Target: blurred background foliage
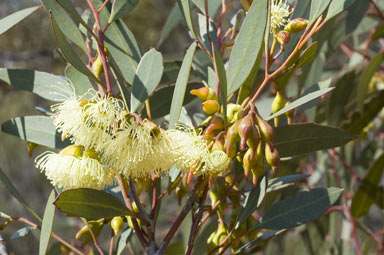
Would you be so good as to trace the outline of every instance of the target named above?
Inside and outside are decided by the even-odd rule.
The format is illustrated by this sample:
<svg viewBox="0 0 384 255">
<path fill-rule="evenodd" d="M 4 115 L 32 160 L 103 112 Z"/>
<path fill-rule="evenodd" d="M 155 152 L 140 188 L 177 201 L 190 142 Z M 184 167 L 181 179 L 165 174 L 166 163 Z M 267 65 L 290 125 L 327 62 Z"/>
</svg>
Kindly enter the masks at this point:
<svg viewBox="0 0 384 255">
<path fill-rule="evenodd" d="M 350 9 L 330 21 L 314 38 L 319 44 L 317 56 L 313 63 L 305 67 L 290 80 L 290 84 L 295 84 L 294 89 L 287 91 L 289 96 L 297 94 L 297 83 L 302 90 L 331 76 L 340 90 L 340 94 L 334 92 L 330 99 L 313 108 L 306 110 L 304 115 L 298 114 L 302 121 L 309 120 L 341 127 L 343 121 L 350 118 L 345 111 L 336 107 L 343 100 L 343 107 L 356 96 L 356 87 L 367 57 L 353 50 L 364 48 L 364 43 L 376 28 L 383 28 L 384 22 L 377 15 L 369 0 L 356 0 Z M 64 71 L 65 64 L 58 53 L 51 29 L 49 18 L 45 10 L 40 10 L 0 37 L 0 66 L 8 68 L 27 68 L 62 75 Z M 260 248 L 268 255 L 281 254 L 354 254 L 353 246 L 343 234 L 349 232 L 344 228 L 351 227 L 340 213 L 321 217 L 318 221 L 288 231 L 287 235 L 280 235 Z M 0 165 L 29 203 L 41 216 L 51 187 L 44 176 L 34 167 L 33 158 L 27 157 L 27 144 L 19 139 L 0 132 Z M 172 0 L 140 0 L 134 10 L 123 18 L 140 43 L 144 52 L 157 45 L 164 25 L 176 1 Z M 358 183 L 339 160 L 334 165 L 329 161 L 330 155 L 326 152 L 319 152 L 304 158 L 299 158 L 281 163 L 281 175 L 299 172 L 308 173 L 308 165 L 315 165 L 306 187 L 315 186 L 322 182 L 325 186 L 337 186 L 330 170 L 336 166 L 347 193 L 356 190 Z M 359 130 L 360 140 L 350 144 L 341 150 L 348 160 L 354 163 L 354 170 L 363 178 L 375 159 L 383 150 L 383 115 L 381 114 L 363 131 Z M 15 89 L 0 81 L 0 122 L 19 116 L 39 114 L 35 106 L 49 107 L 47 102 L 30 93 Z M 379 254 L 379 248 L 369 235 L 384 228 L 384 216 L 381 208 L 373 204 L 367 216 L 360 221 L 366 227 L 358 229 L 359 240 L 366 255 Z M 184 24 L 179 24 L 159 48 L 166 60 L 182 58 L 185 49 L 191 41 Z M 37 254 L 39 233 L 34 231 L 28 236 L 7 242 L 7 248 L 15 254 Z M 20 9 L 39 4 L 37 0 L 0 0 L 0 19 Z M 25 211 L 3 188 L 0 197 L 0 211 L 12 211 L 12 215 L 27 216 Z M 290 187 L 282 194 L 272 194 L 265 203 L 270 204 L 279 199 L 295 194 L 300 187 Z M 368 51 L 369 56 L 373 56 L 384 48 L 383 34 L 377 41 L 373 43 Z M 300 0 L 300 11 L 295 10 L 294 16 L 307 18 L 310 1 Z M 9 236 L 21 226 L 16 224 L 11 226 L 3 236 L 5 240 L 9 240 Z M 375 0 L 378 7 L 384 12 L 384 0 Z M 82 10 L 85 6 L 83 1 L 76 0 L 76 7 Z M 62 233 L 64 237 L 73 238 L 76 228 L 69 233 Z M 377 87 L 382 91 L 383 81 L 378 78 Z M 56 220 L 55 227 L 60 229 L 60 220 Z M 33 155 L 37 155 L 44 149 L 38 148 Z M 236 0 L 235 11 L 241 5 Z M 270 105 L 272 98 L 262 103 Z M 349 70 L 355 70 L 352 75 L 347 75 Z"/>
</svg>

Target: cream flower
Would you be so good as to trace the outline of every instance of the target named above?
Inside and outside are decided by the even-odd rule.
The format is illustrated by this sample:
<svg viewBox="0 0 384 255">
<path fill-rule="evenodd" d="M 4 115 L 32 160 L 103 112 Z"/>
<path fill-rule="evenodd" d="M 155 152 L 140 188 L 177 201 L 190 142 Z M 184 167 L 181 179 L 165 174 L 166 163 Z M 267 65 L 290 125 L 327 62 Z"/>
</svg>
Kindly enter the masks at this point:
<svg viewBox="0 0 384 255">
<path fill-rule="evenodd" d="M 271 20 L 270 22 L 271 32 L 276 32 L 279 27 L 281 26 L 285 26 L 289 21 L 288 17 L 292 13 L 289 9 L 289 5 L 287 4 L 287 0 L 273 0 L 271 8 Z"/>
<path fill-rule="evenodd" d="M 170 142 L 167 133 L 163 130 L 155 126 L 152 122 L 144 121 L 144 123 L 140 124 L 134 121 L 129 121 L 115 134 L 114 138 L 106 142 L 101 158 L 104 163 L 127 177 L 140 178 L 151 176 L 150 175 L 152 171 L 162 173 L 167 171 L 173 166 L 175 157 L 171 149 Z"/>
<path fill-rule="evenodd" d="M 85 157 L 77 157 L 70 155 L 57 154 L 53 152 L 45 152 L 35 159 L 36 167 L 40 168 L 42 172 L 44 172 L 53 185 L 59 188 L 69 189 L 78 188 L 91 188 L 100 190 L 109 185 L 113 185 L 113 175 L 112 171 L 105 169 L 97 159 Z"/>
<path fill-rule="evenodd" d="M 229 167 L 231 160 L 227 155 L 226 153 L 220 150 L 215 150 L 210 153 L 209 154 L 205 160 L 206 162 L 208 172 L 219 173 L 217 174 L 226 172 L 229 168 Z"/>
<path fill-rule="evenodd" d="M 116 130 L 121 119 L 124 115 L 124 109 L 120 100 L 110 97 L 103 97 L 97 94 L 94 98 L 87 100 L 79 99 L 75 96 L 59 104 L 52 106 L 54 123 L 57 129 L 66 135 L 70 135 L 72 140 L 75 144 L 99 150 L 103 147 L 104 143 L 110 139 L 112 133 Z"/>
</svg>

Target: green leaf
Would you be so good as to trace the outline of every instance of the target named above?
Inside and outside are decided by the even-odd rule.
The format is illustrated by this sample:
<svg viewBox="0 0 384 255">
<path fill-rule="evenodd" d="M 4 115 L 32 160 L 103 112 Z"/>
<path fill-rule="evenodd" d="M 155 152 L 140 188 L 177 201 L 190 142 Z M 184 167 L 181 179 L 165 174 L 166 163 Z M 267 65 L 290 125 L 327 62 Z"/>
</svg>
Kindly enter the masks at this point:
<svg viewBox="0 0 384 255">
<path fill-rule="evenodd" d="M 176 2 L 167 18 L 167 19 L 164 25 L 160 34 L 160 38 L 157 44 L 157 47 L 155 48 L 159 48 L 167 37 L 169 36 L 172 31 L 181 21 L 183 17 L 182 13 L 179 7 L 177 2 Z"/>
<path fill-rule="evenodd" d="M 334 89 L 335 88 L 325 88 L 314 92 L 310 93 L 294 101 L 287 106 L 280 110 L 274 114 L 268 117 L 267 120 L 270 120 L 274 118 L 282 115 L 291 110 L 295 109 L 299 107 L 328 93 Z"/>
<path fill-rule="evenodd" d="M 315 1 L 311 1 L 311 6 L 310 13 L 309 22 L 308 26 L 311 26 L 317 19 L 327 8 L 331 1 L 332 0 L 313 0 Z M 337 0 L 339 1 L 341 0 Z"/>
<path fill-rule="evenodd" d="M 55 214 L 55 207 L 53 203 L 55 199 L 55 192 L 56 191 L 52 190 L 48 199 L 44 213 L 43 220 L 41 228 L 40 238 L 39 251 L 39 255 L 45 255 L 47 252 L 48 247 L 53 227 L 53 225 Z"/>
<path fill-rule="evenodd" d="M 354 111 L 350 114 L 346 120 L 341 123 L 341 127 L 355 134 L 358 134 L 380 113 L 384 106 L 384 90 L 375 92 L 367 96 L 367 97 L 364 103 L 363 111 L 354 108 Z"/>
<path fill-rule="evenodd" d="M 375 199 L 378 195 L 377 189 L 384 171 L 384 152 L 374 163 L 369 170 L 355 194 L 352 200 L 351 209 L 352 216 L 356 218 L 366 215 Z"/>
<path fill-rule="evenodd" d="M 118 73 L 122 75 L 126 81 L 131 85 L 135 76 L 137 66 L 142 56 L 142 52 L 140 47 L 132 32 L 129 29 L 121 20 L 117 20 L 111 24 L 107 30 L 104 35 L 104 40 L 109 54 L 112 58 L 116 64 Z M 105 27 L 108 23 L 110 15 L 108 8 L 103 8 L 99 15 L 102 27 Z M 101 0 L 94 0 L 95 6 L 98 8 L 105 2 Z"/>
<path fill-rule="evenodd" d="M 224 110 L 223 112 L 224 114 L 225 121 L 226 123 L 227 107 L 227 80 L 226 73 L 222 57 L 216 47 L 214 47 L 214 63 L 215 71 L 218 77 L 219 85 L 219 101 Z"/>
<path fill-rule="evenodd" d="M 249 193 L 246 197 L 244 204 L 240 209 L 239 213 L 238 213 L 234 228 L 236 229 L 258 208 L 263 200 L 266 193 L 267 181 L 267 179 L 264 175 L 258 182 L 257 186 L 251 189 Z"/>
<path fill-rule="evenodd" d="M 180 61 L 167 61 L 169 62 L 164 62 L 164 69 L 163 74 L 161 79 L 160 84 L 167 84 L 174 83 L 176 80 L 181 67 L 182 62 Z"/>
<path fill-rule="evenodd" d="M 98 80 L 82 61 L 78 55 L 74 50 L 70 44 L 69 44 L 64 35 L 60 29 L 54 17 L 51 14 L 51 22 L 55 37 L 57 43 L 60 48 L 63 55 L 69 63 L 78 70 L 84 74 L 88 77 L 92 79 L 96 82 L 98 82 Z"/>
<path fill-rule="evenodd" d="M 177 0 L 179 5 L 180 10 L 181 10 L 185 20 L 188 28 L 192 34 L 194 38 L 197 38 L 197 35 L 194 29 L 191 16 L 190 7 L 190 0 Z"/>
<path fill-rule="evenodd" d="M 95 92 L 95 91 L 90 81 L 87 76 L 86 76 L 71 65 L 69 63 L 65 69 L 65 75 L 66 77 L 70 82 L 74 89 L 76 95 L 82 96 L 82 98 L 87 99 L 89 99 L 94 96 Z"/>
<path fill-rule="evenodd" d="M 103 191 L 85 188 L 81 188 L 79 189 L 67 190 L 61 193 L 58 197 L 54 203 L 57 208 L 61 211 L 65 213 L 69 216 L 82 217 L 88 220 L 94 220 L 102 218 L 120 216 L 134 216 L 134 213 L 129 210 L 116 198 L 112 195 Z"/>
<path fill-rule="evenodd" d="M 341 194 L 342 190 L 337 188 L 331 188 L 325 189 L 321 188 L 317 188 L 309 191 L 299 192 L 295 197 L 291 197 L 280 201 L 271 206 L 271 207 L 265 214 L 260 221 L 261 222 L 250 229 L 257 229 L 261 228 L 277 230 L 294 227 L 316 219 L 324 214 L 328 208 L 330 208 L 337 200 Z"/>
<path fill-rule="evenodd" d="M 185 55 L 179 74 L 177 78 L 174 92 L 172 98 L 172 102 L 171 106 L 169 124 L 169 128 L 174 128 L 179 119 L 183 103 L 190 72 L 194 55 L 196 51 L 197 43 L 193 42 L 188 49 Z"/>
<path fill-rule="evenodd" d="M 152 93 L 156 88 L 160 81 L 163 73 L 163 59 L 161 53 L 155 50 L 156 49 L 152 49 L 143 56 L 137 68 L 136 74 L 133 83 L 131 97 L 131 112 L 136 112 L 139 107 L 149 98 Z"/>
<path fill-rule="evenodd" d="M 259 237 L 252 241 L 248 242 L 242 246 L 232 253 L 233 254 L 238 254 L 244 251 L 244 250 L 256 247 L 262 243 L 279 234 L 285 232 L 285 230 L 271 230 L 273 231 L 269 231 L 263 234 Z"/>
<path fill-rule="evenodd" d="M 209 0 L 208 3 L 208 13 L 209 17 L 213 19 L 216 13 L 222 2 L 221 0 Z M 193 1 L 197 7 L 201 9 L 204 13 L 205 15 L 205 0 L 193 0 Z"/>
<path fill-rule="evenodd" d="M 132 237 L 133 231 L 131 228 L 126 228 L 120 235 L 118 240 L 117 249 L 117 255 L 122 255 L 125 248 L 131 237 Z"/>
<path fill-rule="evenodd" d="M 212 54 L 212 50 L 211 43 L 212 41 L 213 46 L 218 47 L 217 31 L 215 25 L 211 22 L 209 20 L 208 31 L 207 30 L 207 20 L 205 15 L 198 13 L 198 20 L 200 36 L 202 41 L 202 43 L 207 50 Z"/>
<path fill-rule="evenodd" d="M 316 42 L 314 42 L 307 48 L 302 52 L 296 64 L 295 68 L 299 68 L 311 62 L 315 59 L 318 47 L 318 43 Z"/>
<path fill-rule="evenodd" d="M 36 71 L 23 69 L 12 69 L 0 68 L 0 79 L 8 84 L 24 90 L 29 91 L 49 100 L 59 102 L 63 101 L 71 96 L 73 93 L 72 89 L 62 77 L 47 73 L 43 72 Z"/>
<path fill-rule="evenodd" d="M 77 25 L 56 0 L 42 0 L 42 2 L 46 8 L 50 11 L 50 15 L 54 17 L 57 26 L 62 32 L 62 33 L 78 46 L 81 49 L 85 52 L 87 52 L 85 45 L 85 41 Z M 60 1 L 68 10 L 76 11 L 71 1 Z"/>
<path fill-rule="evenodd" d="M 149 99 L 149 102 L 151 110 L 152 119 L 155 119 L 166 116 L 170 112 L 172 101 L 172 97 L 171 99 L 170 95 L 174 94 L 175 88 L 176 87 L 173 85 L 162 87 L 157 89 Z M 197 89 L 203 86 L 201 83 L 188 83 L 186 89 L 185 97 L 184 98 L 183 105 L 185 105 L 192 101 L 195 97 L 188 92 L 193 89 Z M 142 113 L 143 117 L 147 113 L 143 109 Z"/>
<path fill-rule="evenodd" d="M 294 124 L 275 128 L 275 145 L 281 157 L 289 157 L 297 155 L 341 146 L 356 138 L 352 133 L 338 128 L 328 126 L 324 126 L 312 123 L 305 123 L 301 124 Z"/>
<path fill-rule="evenodd" d="M 42 221 L 41 219 L 31 207 L 27 204 L 22 196 L 17 190 L 16 188 L 10 180 L 6 175 L 0 167 L 0 181 L 3 183 L 5 187 L 20 204 L 36 219 L 41 222 Z"/>
<path fill-rule="evenodd" d="M 228 84 L 228 93 L 229 95 L 236 91 L 244 83 L 251 72 L 258 57 L 259 52 L 262 48 L 262 47 L 267 19 L 267 0 L 258 0 L 253 2 L 244 21 L 239 33 L 236 39 L 229 59 L 227 76 Z"/>
<path fill-rule="evenodd" d="M 22 228 L 17 231 L 13 234 L 12 234 L 10 238 L 11 240 L 19 238 L 24 237 L 31 232 L 34 228 L 30 226 L 29 226 Z"/>
<path fill-rule="evenodd" d="M 302 180 L 307 178 L 311 175 L 303 174 L 293 174 L 295 175 L 291 175 L 279 177 L 272 179 L 268 181 L 268 187 L 266 191 L 266 193 L 271 192 L 282 189 L 286 187 L 291 186 L 294 182 Z"/>
<path fill-rule="evenodd" d="M 364 101 L 368 92 L 369 88 L 369 84 L 374 74 L 378 69 L 382 63 L 383 58 L 384 54 L 378 54 L 372 59 L 366 67 L 364 71 L 361 79 L 358 86 L 358 105 L 361 111 L 362 110 L 363 110 L 364 105 Z"/>
<path fill-rule="evenodd" d="M 45 116 L 26 116 L 24 117 L 19 117 L 9 120 L 5 122 L 1 125 L 1 131 L 18 137 L 23 140 L 52 148 L 63 148 L 71 144 L 68 140 L 61 141 L 61 134 L 57 132 L 55 127 L 53 124 L 53 119 Z"/>
<path fill-rule="evenodd" d="M 109 19 L 108 22 L 111 23 L 116 20 L 120 18 L 124 15 L 131 11 L 137 4 L 140 1 L 138 0 L 119 0 L 113 2 L 112 7 L 111 14 Z"/>
<path fill-rule="evenodd" d="M 38 9 L 39 9 L 39 6 L 34 6 L 36 7 L 25 8 L 27 9 L 20 10 L 5 17 L 1 19 L 0 20 L 0 35 L 4 33 L 11 28 L 24 19 L 30 15 Z"/>
<path fill-rule="evenodd" d="M 328 11 L 326 16 L 325 21 L 327 21 L 348 8 L 356 1 L 354 0 L 333 0 L 329 6 Z"/>
<path fill-rule="evenodd" d="M 384 37 L 384 25 L 383 25 L 379 27 L 374 33 L 371 37 L 372 42 L 373 41 L 378 39 Z"/>
</svg>

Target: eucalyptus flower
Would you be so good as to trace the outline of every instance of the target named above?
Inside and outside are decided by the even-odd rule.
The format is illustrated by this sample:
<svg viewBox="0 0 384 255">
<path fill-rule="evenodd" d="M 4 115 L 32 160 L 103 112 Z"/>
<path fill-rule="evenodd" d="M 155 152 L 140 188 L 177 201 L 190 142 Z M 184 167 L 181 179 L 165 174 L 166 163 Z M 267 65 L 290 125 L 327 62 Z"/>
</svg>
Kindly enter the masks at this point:
<svg viewBox="0 0 384 255">
<path fill-rule="evenodd" d="M 53 152 L 45 152 L 36 158 L 35 162 L 37 167 L 41 169 L 41 170 L 51 182 L 53 186 L 66 189 L 81 188 L 91 188 L 100 190 L 105 187 L 113 184 L 113 177 L 114 175 L 112 171 L 103 167 L 101 163 L 97 159 L 85 156 L 77 157 L 73 155 L 58 154 Z"/>
<path fill-rule="evenodd" d="M 270 22 L 271 32 L 275 33 L 279 27 L 284 26 L 289 22 L 289 18 L 288 18 L 291 13 L 291 11 L 289 5 L 287 4 L 287 0 L 274 0 L 272 1 L 271 12 L 271 18 Z"/>
</svg>

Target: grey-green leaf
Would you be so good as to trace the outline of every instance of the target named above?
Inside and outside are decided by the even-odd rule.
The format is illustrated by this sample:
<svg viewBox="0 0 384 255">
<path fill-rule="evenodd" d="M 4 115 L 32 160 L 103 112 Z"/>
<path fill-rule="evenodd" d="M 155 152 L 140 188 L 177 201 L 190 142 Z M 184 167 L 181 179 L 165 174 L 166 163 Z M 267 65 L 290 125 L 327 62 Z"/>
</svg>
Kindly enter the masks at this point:
<svg viewBox="0 0 384 255">
<path fill-rule="evenodd" d="M 111 14 L 109 19 L 108 22 L 111 23 L 116 20 L 120 18 L 124 15 L 131 11 L 137 4 L 140 1 L 138 0 L 118 0 L 113 2 L 112 7 Z"/>
<path fill-rule="evenodd" d="M 52 190 L 48 199 L 44 213 L 43 220 L 41 228 L 40 238 L 39 251 L 39 255 L 43 255 L 47 254 L 48 244 L 49 246 L 50 237 L 52 232 L 54 219 L 55 215 L 55 207 L 53 203 L 55 199 L 55 192 L 56 191 Z"/>
<path fill-rule="evenodd" d="M 73 94 L 73 90 L 67 83 L 64 78 L 51 74 L 32 70 L 20 69 L 12 69 L 0 68 L 0 80 L 2 80 L 8 84 L 24 90 L 29 91 L 49 100 L 59 102 L 63 101 L 68 98 Z"/>
<path fill-rule="evenodd" d="M 46 8 L 50 11 L 54 18 L 57 23 L 57 25 L 62 32 L 73 42 L 81 49 L 85 52 L 87 52 L 84 39 L 77 25 L 62 7 L 56 0 L 42 0 L 42 2 Z M 71 1 L 62 1 L 66 8 L 75 11 L 75 9 Z"/>
<path fill-rule="evenodd" d="M 304 123 L 302 124 L 295 124 L 278 127 L 275 130 L 275 145 L 281 157 L 289 157 L 302 154 L 341 146 L 356 138 L 352 133 L 338 128 L 310 123 Z"/>
<path fill-rule="evenodd" d="M 285 230 L 272 230 L 263 234 L 259 237 L 252 241 L 248 242 L 242 246 L 232 253 L 233 254 L 238 254 L 247 249 L 249 249 L 257 246 L 261 244 L 267 240 L 281 233 L 285 232 Z"/>
<path fill-rule="evenodd" d="M 181 66 L 179 74 L 176 81 L 175 89 L 173 94 L 171 107 L 170 114 L 169 124 L 169 128 L 174 128 L 180 116 L 181 111 L 184 99 L 186 88 L 188 81 L 194 55 L 196 51 L 197 43 L 193 42 L 188 49 L 183 60 L 182 66 Z"/>
<path fill-rule="evenodd" d="M 251 72 L 255 62 L 262 47 L 267 19 L 267 0 L 258 0 L 253 2 L 244 21 L 239 33 L 236 39 L 229 59 L 227 76 L 228 84 L 228 94 L 230 95 L 239 88 L 244 83 Z"/>
<path fill-rule="evenodd" d="M 178 5 L 178 3 L 175 3 L 164 25 L 160 34 L 160 38 L 157 44 L 157 48 L 159 48 L 167 37 L 168 37 L 171 32 L 181 21 L 183 17 L 182 13 Z"/>
<path fill-rule="evenodd" d="M 30 15 L 38 9 L 39 9 L 39 6 L 34 6 L 36 7 L 25 8 L 27 9 L 20 10 L 5 17 L 1 19 L 0 20 L 0 35 L 4 33 L 21 21 Z"/>
<path fill-rule="evenodd" d="M 13 234 L 12 234 L 10 238 L 11 240 L 19 238 L 24 237 L 30 233 L 34 228 L 30 226 L 29 226 L 22 228 L 17 231 Z"/>
<path fill-rule="evenodd" d="M 55 127 L 53 124 L 53 119 L 45 116 L 26 116 L 24 117 L 19 117 L 9 120 L 5 122 L 1 125 L 1 131 L 18 137 L 23 140 L 52 148 L 63 148 L 71 144 L 68 140 L 62 141 L 61 134 L 57 132 Z"/>
<path fill-rule="evenodd" d="M 190 0 L 177 0 L 179 5 L 180 10 L 181 10 L 185 20 L 188 28 L 192 34 L 194 38 L 197 38 L 197 35 L 194 29 L 191 16 L 190 7 Z"/>
<path fill-rule="evenodd" d="M 302 180 L 309 177 L 311 175 L 303 174 L 293 174 L 295 175 L 291 175 L 279 177 L 272 179 L 268 181 L 268 187 L 266 193 L 282 189 L 291 185 L 295 182 L 298 181 Z"/>
<path fill-rule="evenodd" d="M 334 89 L 335 88 L 325 88 L 314 92 L 310 93 L 294 101 L 290 104 L 277 112 L 274 114 L 270 116 L 269 116 L 267 120 L 270 120 L 283 114 L 299 107 L 328 93 Z"/>
<path fill-rule="evenodd" d="M 65 75 L 66 77 L 70 82 L 74 89 L 75 94 L 79 96 L 82 96 L 82 98 L 88 99 L 92 97 L 95 93 L 95 91 L 88 77 L 86 76 L 71 65 L 68 65 L 65 70 Z"/>
<path fill-rule="evenodd" d="M 135 214 L 130 211 L 116 198 L 112 195 L 103 191 L 85 188 L 78 189 L 67 190 L 61 193 L 58 197 L 54 203 L 57 208 L 61 211 L 65 213 L 69 216 L 73 216 L 86 218 L 88 220 L 94 220 L 107 217 L 122 216 L 132 216 Z"/>
<path fill-rule="evenodd" d="M 152 49 L 144 54 L 137 68 L 136 74 L 133 83 L 131 97 L 131 111 L 136 112 L 139 107 L 147 100 L 156 88 L 160 81 L 163 73 L 163 59 L 161 53 L 155 50 L 156 49 Z"/>
<path fill-rule="evenodd" d="M 262 228 L 269 229 L 278 230 L 297 226 L 316 219 L 324 214 L 328 208 L 330 208 L 337 200 L 341 194 L 342 190 L 338 188 L 331 188 L 325 189 L 321 188 L 317 188 L 309 191 L 299 192 L 296 196 L 282 200 L 274 204 L 265 214 L 260 221 L 261 222 L 250 229 Z"/>
<path fill-rule="evenodd" d="M 78 55 L 71 46 L 66 39 L 57 22 L 53 16 L 51 14 L 51 22 L 55 37 L 56 41 L 60 48 L 62 52 L 62 53 L 68 62 L 72 64 L 72 66 L 84 74 L 88 77 L 92 79 L 96 82 L 98 82 L 98 80 L 82 61 Z"/>
<path fill-rule="evenodd" d="M 42 221 L 41 219 L 33 209 L 27 204 L 22 196 L 17 190 L 16 188 L 10 180 L 6 175 L 0 167 L 0 180 L 8 191 L 12 194 L 15 199 L 29 212 L 34 218 L 41 222 Z"/>
<path fill-rule="evenodd" d="M 214 63 L 215 71 L 217 75 L 219 83 L 219 101 L 224 110 L 224 118 L 226 119 L 227 98 L 227 80 L 226 73 L 224 65 L 223 60 L 217 48 L 215 46 L 214 48 Z"/>
<path fill-rule="evenodd" d="M 325 19 L 326 21 L 332 18 L 343 11 L 351 6 L 356 0 L 333 0 L 329 6 L 326 18 Z"/>
<path fill-rule="evenodd" d="M 127 244 L 132 236 L 133 232 L 134 231 L 130 228 L 127 228 L 121 233 L 118 240 L 117 249 L 117 255 L 119 255 L 123 254 L 123 252 Z"/>
<path fill-rule="evenodd" d="M 358 88 L 358 105 L 361 111 L 362 109 L 363 111 L 364 101 L 365 99 L 369 89 L 369 84 L 371 79 L 374 74 L 378 69 L 382 63 L 383 58 L 384 54 L 378 54 L 372 59 L 366 67 L 359 83 Z"/>
<path fill-rule="evenodd" d="M 313 24 L 317 19 L 327 8 L 331 1 L 332 0 L 313 0 L 315 1 L 311 1 L 311 5 L 309 21 L 309 26 Z M 336 0 L 339 1 L 341 0 Z"/>
</svg>

